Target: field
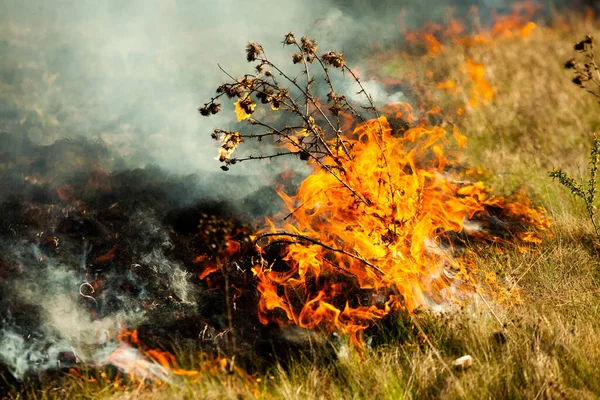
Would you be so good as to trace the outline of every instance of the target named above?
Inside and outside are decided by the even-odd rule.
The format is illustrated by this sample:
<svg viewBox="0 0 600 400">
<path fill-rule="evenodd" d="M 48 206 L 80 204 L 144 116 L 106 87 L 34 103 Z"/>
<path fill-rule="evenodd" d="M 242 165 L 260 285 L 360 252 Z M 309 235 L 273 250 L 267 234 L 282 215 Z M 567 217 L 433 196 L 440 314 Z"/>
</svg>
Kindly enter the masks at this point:
<svg viewBox="0 0 600 400">
<path fill-rule="evenodd" d="M 478 44 L 449 40 L 438 51 L 415 54 L 391 50 L 373 52 L 373 62 L 361 73 L 374 75 L 388 87 L 414 87 L 407 100 L 428 109 L 437 105 L 446 124 L 455 123 L 468 142 L 460 154 L 460 164 L 475 169 L 479 177 L 502 195 L 524 190 L 530 200 L 545 209 L 552 226 L 540 234 L 542 241 L 528 248 L 487 246 L 473 247 L 473 261 L 481 275 L 493 276 L 499 285 L 519 291 L 516 299 L 500 304 L 480 296 L 441 311 L 419 309 L 412 313 L 399 312 L 397 318 L 379 327 L 364 351 L 358 351 L 343 337 L 334 340 L 330 334 L 298 332 L 307 348 L 280 363 L 266 364 L 259 360 L 252 370 L 241 369 L 228 359 L 202 364 L 194 353 L 182 346 L 175 355 L 180 368 L 201 373 L 183 377 L 174 384 L 133 382 L 94 370 L 61 374 L 8 391 L 7 398 L 104 398 L 109 399 L 148 398 L 271 398 L 275 399 L 418 398 L 520 398 L 543 399 L 566 398 L 590 399 L 600 397 L 600 247 L 584 203 L 547 174 L 558 167 L 578 178 L 585 178 L 593 132 L 600 127 L 600 107 L 596 98 L 572 83 L 573 71 L 564 68 L 565 61 L 574 55 L 573 45 L 588 34 L 600 38 L 600 24 L 594 16 L 575 13 L 538 22 L 526 32 L 494 36 L 491 40 Z M 459 357 L 471 355 L 473 364 L 462 368 L 452 365 Z M 468 62 L 483 66 L 481 74 L 469 69 Z"/>
</svg>

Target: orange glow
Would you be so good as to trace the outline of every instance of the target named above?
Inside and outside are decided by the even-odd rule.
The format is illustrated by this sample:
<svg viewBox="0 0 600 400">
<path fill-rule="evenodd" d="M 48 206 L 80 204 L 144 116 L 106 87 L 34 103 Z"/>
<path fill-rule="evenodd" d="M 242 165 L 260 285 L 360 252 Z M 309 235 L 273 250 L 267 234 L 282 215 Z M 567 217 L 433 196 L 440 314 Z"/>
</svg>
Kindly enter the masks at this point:
<svg viewBox="0 0 600 400">
<path fill-rule="evenodd" d="M 198 278 L 201 280 L 205 279 L 206 277 L 215 272 L 219 270 L 219 267 L 217 266 L 213 263 L 208 263 L 205 267 L 202 272 L 198 274 Z"/>
<path fill-rule="evenodd" d="M 419 75 L 409 70 L 395 67 L 399 60 L 417 61 L 428 60 L 434 61 L 450 53 L 454 55 L 464 54 L 459 66 L 462 77 L 450 79 L 446 76 L 436 76 L 430 71 L 425 74 L 432 85 L 444 93 L 453 95 L 454 100 L 463 103 L 454 107 L 453 115 L 462 116 L 469 110 L 478 108 L 492 101 L 495 95 L 495 87 L 490 83 L 483 60 L 474 59 L 479 52 L 469 51 L 479 47 L 493 47 L 499 40 L 528 40 L 536 32 L 537 25 L 533 20 L 539 15 L 541 4 L 532 0 L 513 1 L 512 10 L 508 15 L 491 15 L 487 26 L 482 26 L 479 21 L 483 16 L 476 7 L 472 8 L 470 18 L 460 19 L 455 18 L 452 9 L 444 23 L 425 23 L 421 28 L 406 30 L 404 18 L 408 18 L 407 12 L 402 13 L 400 24 L 404 42 L 403 48 L 390 50 L 384 53 L 379 53 L 373 58 L 374 75 L 381 75 L 379 69 L 383 64 L 386 68 L 381 81 L 387 85 L 408 84 L 414 88 L 424 83 L 414 81 Z M 399 75 L 395 76 L 393 71 L 399 71 Z M 442 63 L 448 62 L 443 58 Z"/>
<path fill-rule="evenodd" d="M 160 384 L 164 382 L 171 382 L 175 376 L 198 379 L 202 373 L 236 372 L 243 375 L 243 371 L 232 366 L 230 361 L 226 358 L 221 357 L 213 359 L 201 353 L 199 357 L 203 362 L 199 369 L 183 369 L 179 367 L 174 355 L 168 352 L 156 349 L 146 349 L 139 340 L 137 330 L 131 331 L 122 331 L 118 336 L 121 345 L 108 356 L 105 363 L 114 365 L 124 372 L 132 382 L 143 382 Z M 222 371 L 223 364 L 230 367 L 231 371 Z M 75 370 L 74 375 L 83 376 Z"/>
<path fill-rule="evenodd" d="M 454 92 L 457 88 L 456 82 L 455 82 L 451 80 L 447 80 L 437 84 L 436 87 L 438 89 L 445 90 L 449 92 Z"/>
<path fill-rule="evenodd" d="M 117 245 L 114 245 L 108 252 L 98 257 L 93 261 L 96 263 L 100 263 L 106 261 L 113 260 L 116 255 L 116 251 L 118 247 Z"/>
<path fill-rule="evenodd" d="M 494 97 L 494 90 L 489 83 L 485 76 L 485 68 L 484 64 L 474 62 L 470 59 L 467 59 L 465 65 L 469 77 L 473 85 L 471 89 L 469 100 L 469 105 L 474 108 L 478 107 L 479 105 L 488 103 Z"/>
</svg>

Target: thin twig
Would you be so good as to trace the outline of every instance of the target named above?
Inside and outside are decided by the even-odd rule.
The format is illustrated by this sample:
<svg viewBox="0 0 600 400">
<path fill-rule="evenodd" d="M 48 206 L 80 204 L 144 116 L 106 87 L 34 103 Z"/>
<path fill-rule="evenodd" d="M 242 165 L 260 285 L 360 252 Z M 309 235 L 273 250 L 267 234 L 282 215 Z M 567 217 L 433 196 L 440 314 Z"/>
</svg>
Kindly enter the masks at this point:
<svg viewBox="0 0 600 400">
<path fill-rule="evenodd" d="M 292 237 L 298 239 L 304 240 L 309 242 L 320 246 L 331 251 L 339 253 L 360 261 L 374 270 L 385 276 L 389 276 L 387 273 L 367 260 L 363 257 L 359 255 L 350 253 L 342 249 L 338 249 L 325 244 L 320 241 L 310 237 L 298 234 L 287 232 L 274 232 L 270 233 L 266 233 L 259 235 L 254 241 L 254 245 L 260 240 L 268 237 L 283 236 Z"/>
</svg>

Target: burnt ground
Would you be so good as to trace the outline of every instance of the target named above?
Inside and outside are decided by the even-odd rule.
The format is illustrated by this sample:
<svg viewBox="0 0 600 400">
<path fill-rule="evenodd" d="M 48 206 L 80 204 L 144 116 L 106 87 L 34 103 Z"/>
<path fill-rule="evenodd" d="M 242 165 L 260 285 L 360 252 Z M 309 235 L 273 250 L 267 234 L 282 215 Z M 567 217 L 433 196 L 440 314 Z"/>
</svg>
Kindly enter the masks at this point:
<svg viewBox="0 0 600 400">
<path fill-rule="evenodd" d="M 50 146 L 36 146 L 25 140 L 5 133 L 0 135 L 0 318 L 2 322 L 0 341 L 0 371 L 10 382 L 17 363 L 24 375 L 35 380 L 39 373 L 78 365 L 79 355 L 64 350 L 61 345 L 73 332 L 72 327 L 64 331 L 53 314 L 64 307 L 84 315 L 81 325 L 125 317 L 130 329 L 137 328 L 144 346 L 168 349 L 177 345 L 213 353 L 229 353 L 235 345 L 237 353 L 251 357 L 258 352 L 263 356 L 281 351 L 277 342 L 283 340 L 278 328 L 261 326 L 256 316 L 257 295 L 250 268 L 257 255 L 248 236 L 256 229 L 247 222 L 280 208 L 274 188 L 265 187 L 248 195 L 235 195 L 236 188 L 249 178 L 221 172 L 176 176 L 155 167 L 128 170 L 100 144 L 81 140 L 60 140 Z M 9 341 L 20 336 L 19 346 Z M 56 300 L 56 307 L 47 305 Z M 232 309 L 231 319 L 226 311 Z"/>
</svg>

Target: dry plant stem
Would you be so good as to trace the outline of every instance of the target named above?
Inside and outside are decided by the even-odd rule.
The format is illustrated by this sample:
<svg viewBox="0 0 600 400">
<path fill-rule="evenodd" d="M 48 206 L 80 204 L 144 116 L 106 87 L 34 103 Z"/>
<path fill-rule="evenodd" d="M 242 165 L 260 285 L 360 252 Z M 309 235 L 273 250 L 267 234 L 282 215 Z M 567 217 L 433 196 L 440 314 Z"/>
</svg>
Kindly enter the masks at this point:
<svg viewBox="0 0 600 400">
<path fill-rule="evenodd" d="M 538 258 L 532 263 L 527 268 L 519 277 L 513 284 L 511 287 L 511 290 L 514 290 L 522 279 L 540 262 L 543 258 L 548 256 L 548 252 L 547 252 L 540 254 Z M 517 269 L 521 268 L 519 266 Z"/>
<path fill-rule="evenodd" d="M 255 239 L 254 243 L 255 245 L 260 240 L 264 238 L 281 236 L 292 237 L 298 239 L 304 240 L 309 242 L 320 246 L 331 251 L 339 253 L 355 259 L 363 263 L 384 276 L 388 276 L 388 274 L 361 256 L 356 254 L 353 254 L 341 249 L 337 249 L 323 243 L 317 240 L 303 235 L 286 232 L 276 232 L 272 233 L 265 233 L 260 235 Z"/>
<path fill-rule="evenodd" d="M 306 201 L 305 201 L 284 217 L 283 220 L 287 220 L 289 218 L 294 215 L 294 213 L 304 207 L 306 203 Z M 323 189 L 322 189 L 316 193 L 312 196 L 309 198 L 311 199 L 315 196 L 321 193 Z M 333 187 L 336 188 L 338 187 Z"/>
<path fill-rule="evenodd" d="M 340 131 L 339 126 L 339 119 L 336 127 L 333 124 L 326 115 L 318 103 L 314 101 L 313 97 L 310 93 L 310 86 L 312 82 L 309 71 L 307 60 L 305 55 L 303 53 L 302 59 L 305 70 L 305 73 L 307 77 L 306 91 L 305 92 L 306 112 L 308 115 L 308 105 L 309 99 L 313 105 L 319 112 L 329 125 L 333 132 L 335 133 L 338 144 L 343 143 L 339 134 Z M 316 54 L 314 56 L 319 62 L 323 69 L 325 73 L 327 78 L 326 80 L 329 84 L 330 88 L 333 89 L 327 70 L 324 65 Z M 343 147 L 346 154 L 351 160 L 352 158 L 348 150 L 344 145 Z M 302 54 L 302 48 L 296 41 L 295 45 Z"/>
<path fill-rule="evenodd" d="M 310 91 L 310 87 L 311 83 L 312 83 L 308 66 L 307 62 L 306 55 L 303 54 L 302 49 L 298 44 L 296 41 L 295 45 L 300 51 L 302 54 L 302 60 L 305 71 L 306 79 L 305 94 L 309 95 Z M 309 100 L 308 96 L 305 96 L 305 112 L 307 116 L 309 113 Z"/>
<path fill-rule="evenodd" d="M 335 92 L 334 88 L 329 75 L 328 69 L 323 62 L 319 56 L 315 55 L 315 60 L 316 58 L 319 62 L 326 75 L 325 81 L 327 82 L 331 90 Z M 356 117 L 359 121 L 364 122 L 366 121 L 364 117 L 362 117 L 350 103 L 346 100 L 345 99 L 344 103 L 348 108 L 351 111 L 352 115 Z"/>
<path fill-rule="evenodd" d="M 314 100 L 310 94 L 305 92 L 298 84 L 295 79 L 292 79 L 279 68 L 271 62 L 265 57 L 265 58 L 259 60 L 272 67 L 282 76 L 288 81 L 294 85 L 302 94 L 305 98 L 311 101 L 311 102 L 320 113 L 330 126 L 332 129 L 336 129 L 324 113 L 323 111 Z M 327 152 L 331 157 L 335 157 L 325 140 L 320 133 L 316 132 L 311 126 L 308 115 L 304 115 L 300 113 L 311 132 L 317 137 L 321 144 L 327 151 Z"/>
<path fill-rule="evenodd" d="M 239 162 L 241 162 L 251 160 L 263 160 L 272 159 L 283 156 L 296 155 L 301 153 L 299 152 L 287 152 L 283 153 L 278 153 L 270 155 L 260 156 L 252 156 L 252 155 L 245 157 L 232 159 L 232 161 Z"/>
<path fill-rule="evenodd" d="M 350 153 L 341 136 L 341 123 L 338 115 L 336 115 L 336 126 L 334 130 L 336 135 L 336 139 L 338 147 L 341 146 L 344 152 L 349 159 L 354 159 Z M 328 69 L 324 64 L 320 58 L 320 57 L 315 55 L 315 57 L 318 61 L 322 68 L 325 74 L 325 80 L 329 87 L 332 92 L 335 92 L 328 70 Z M 358 114 L 346 101 L 346 105 L 352 110 L 353 114 L 357 115 Z M 363 121 L 362 117 L 358 117 Z"/>
<path fill-rule="evenodd" d="M 350 190 L 355 197 L 366 205 L 371 203 L 361 195 L 347 183 L 334 172 L 330 167 L 323 163 L 320 159 L 310 152 L 308 152 L 309 157 L 315 160 L 319 165 L 330 173 L 337 180 L 349 190 Z M 272 130 L 281 136 L 287 138 L 291 144 L 300 149 L 301 150 L 305 150 L 294 141 L 286 134 L 276 128 L 264 123 L 257 120 L 256 123 L 257 124 Z"/>
<path fill-rule="evenodd" d="M 226 266 L 223 262 L 219 262 L 219 267 L 224 278 L 225 288 L 225 294 L 224 292 L 225 299 L 225 303 L 227 312 L 228 328 L 229 333 L 228 336 L 228 340 L 232 354 L 235 354 L 237 347 L 236 339 L 234 331 L 232 309 L 230 290 L 229 274 Z"/>
<path fill-rule="evenodd" d="M 379 139 L 374 135 L 376 142 L 381 151 L 381 156 L 385 166 L 388 177 L 390 196 L 391 202 L 394 203 L 395 198 L 395 194 L 394 190 L 392 186 L 392 179 L 387 159 L 383 150 L 383 134 L 384 130 L 381 121 L 379 112 L 378 112 L 372 99 L 360 81 L 359 77 L 348 67 L 344 65 L 343 69 L 349 73 L 359 86 L 361 90 L 361 93 L 363 93 L 369 102 L 371 111 L 373 111 L 376 117 L 379 127 L 380 135 Z"/>
<path fill-rule="evenodd" d="M 590 207 L 586 207 L 588 212 L 588 215 L 593 227 L 596 238 L 600 240 L 600 233 L 599 228 L 595 220 L 595 214 L 592 208 Z"/>
<path fill-rule="evenodd" d="M 506 324 L 502 322 L 495 312 L 493 310 L 490 305 L 482 294 L 480 293 L 479 288 L 478 289 L 477 287 L 476 292 L 480 297 L 490 312 L 503 330 L 504 329 L 506 328 Z"/>
</svg>

